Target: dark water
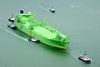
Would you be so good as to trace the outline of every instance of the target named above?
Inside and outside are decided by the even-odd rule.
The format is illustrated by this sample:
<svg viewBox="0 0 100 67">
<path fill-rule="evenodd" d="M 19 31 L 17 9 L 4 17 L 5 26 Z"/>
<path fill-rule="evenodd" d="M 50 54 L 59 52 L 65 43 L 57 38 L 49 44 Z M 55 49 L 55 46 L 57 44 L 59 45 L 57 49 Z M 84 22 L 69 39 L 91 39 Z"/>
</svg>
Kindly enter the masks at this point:
<svg viewBox="0 0 100 67">
<path fill-rule="evenodd" d="M 99 55 L 100 49 L 100 1 L 98 0 L 29 0 L 20 0 L 0 0 L 0 67 L 68 67 L 99 67 L 100 65 L 100 53 Z M 69 36 L 70 40 L 70 44 L 68 48 L 64 51 L 57 49 L 51 48 L 42 44 L 38 43 L 32 43 L 27 41 L 27 39 L 24 39 L 20 37 L 15 34 L 13 34 L 11 30 L 6 27 L 6 26 L 9 22 L 6 20 L 12 15 L 14 16 L 20 9 L 24 9 L 26 11 L 30 11 L 34 12 L 34 13 L 39 20 L 43 20 L 47 22 L 48 22 L 48 24 L 54 27 L 60 31 L 64 33 Z M 83 54 L 85 50 L 86 50 L 93 61 L 91 64 L 86 64 L 82 62 L 80 62 L 77 58 L 82 52 Z M 55 14 L 50 13 L 48 10 L 52 8 L 53 8 L 57 11 L 56 12 Z"/>
</svg>

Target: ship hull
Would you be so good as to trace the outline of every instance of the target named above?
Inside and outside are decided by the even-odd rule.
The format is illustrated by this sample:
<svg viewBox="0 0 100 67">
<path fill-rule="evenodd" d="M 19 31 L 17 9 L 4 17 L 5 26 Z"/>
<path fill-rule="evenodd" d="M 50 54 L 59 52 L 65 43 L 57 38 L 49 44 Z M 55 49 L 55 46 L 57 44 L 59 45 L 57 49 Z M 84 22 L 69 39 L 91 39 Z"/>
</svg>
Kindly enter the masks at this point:
<svg viewBox="0 0 100 67">
<path fill-rule="evenodd" d="M 55 29 L 48 26 L 49 25 L 44 24 L 44 22 L 37 21 L 37 20 L 32 18 L 34 17 L 30 14 L 20 14 L 16 16 L 15 19 L 15 24 L 17 28 L 21 31 L 25 33 L 33 38 L 35 37 L 36 39 L 45 44 L 51 46 L 63 49 L 67 49 L 65 48 L 67 47 L 69 43 L 69 39 L 65 37 L 66 36 L 60 33 L 56 30 Z"/>
</svg>

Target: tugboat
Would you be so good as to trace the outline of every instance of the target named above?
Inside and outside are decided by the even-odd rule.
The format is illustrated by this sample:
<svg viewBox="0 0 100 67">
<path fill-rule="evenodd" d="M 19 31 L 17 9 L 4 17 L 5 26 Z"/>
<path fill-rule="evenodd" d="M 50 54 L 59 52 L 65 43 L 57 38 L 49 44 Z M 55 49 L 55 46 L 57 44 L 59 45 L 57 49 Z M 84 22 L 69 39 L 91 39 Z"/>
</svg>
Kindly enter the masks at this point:
<svg viewBox="0 0 100 67">
<path fill-rule="evenodd" d="M 52 13 L 55 13 L 55 9 L 50 9 L 48 10 Z"/>
<path fill-rule="evenodd" d="M 87 63 L 91 63 L 92 61 L 90 57 L 89 58 L 87 54 L 85 50 L 85 54 L 79 56 L 78 59 Z"/>
</svg>

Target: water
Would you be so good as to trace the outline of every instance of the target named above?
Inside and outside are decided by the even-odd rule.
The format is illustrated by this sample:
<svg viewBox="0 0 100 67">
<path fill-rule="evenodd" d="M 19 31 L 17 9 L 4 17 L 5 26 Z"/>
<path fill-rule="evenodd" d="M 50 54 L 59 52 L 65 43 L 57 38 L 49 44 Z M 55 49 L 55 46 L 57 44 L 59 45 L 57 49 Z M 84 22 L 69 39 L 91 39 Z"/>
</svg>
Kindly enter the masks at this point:
<svg viewBox="0 0 100 67">
<path fill-rule="evenodd" d="M 3 67 L 44 67 L 68 67 L 66 66 L 73 67 L 99 67 L 100 65 L 100 53 L 99 55 L 100 49 L 99 45 L 100 43 L 100 7 L 99 9 L 100 3 L 99 5 L 100 1 L 98 0 L 62 0 L 30 0 L 32 1 L 26 0 L 28 1 L 22 0 L 1 0 L 0 3 L 0 25 L 0 66 Z M 9 23 L 7 20 L 10 16 L 11 15 L 15 16 L 14 15 L 21 9 L 23 9 L 26 11 L 31 11 L 35 13 L 37 18 L 40 20 L 44 20 L 44 21 L 48 22 L 48 24 L 69 36 L 70 40 L 70 44 L 67 50 L 65 51 L 64 51 L 57 49 L 51 48 L 40 43 L 33 43 L 26 41 L 28 40 L 24 38 L 24 39 L 20 37 L 15 34 L 9 29 L 5 26 Z M 85 50 L 86 50 L 90 57 L 92 58 L 93 62 L 90 64 L 86 64 L 82 62 L 80 62 L 77 58 L 81 53 L 83 54 Z M 56 11 L 55 15 L 48 11 L 50 8 L 54 8 Z"/>
</svg>

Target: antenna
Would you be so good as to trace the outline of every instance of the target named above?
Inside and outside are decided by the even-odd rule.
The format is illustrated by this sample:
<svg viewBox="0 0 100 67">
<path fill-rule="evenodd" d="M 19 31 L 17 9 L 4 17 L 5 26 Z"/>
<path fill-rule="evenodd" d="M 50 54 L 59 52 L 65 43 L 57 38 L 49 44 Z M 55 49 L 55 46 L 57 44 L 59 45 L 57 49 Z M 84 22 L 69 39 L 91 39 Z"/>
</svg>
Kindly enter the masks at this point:
<svg viewBox="0 0 100 67">
<path fill-rule="evenodd" d="M 87 51 L 85 51 L 84 55 L 87 55 Z"/>
</svg>

